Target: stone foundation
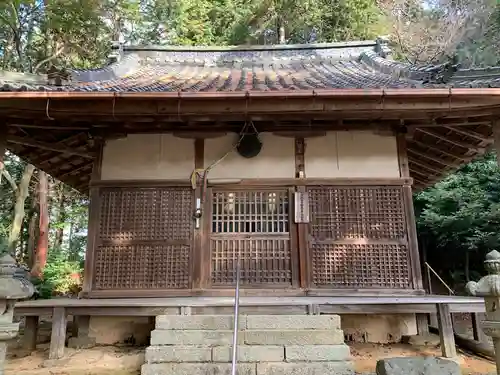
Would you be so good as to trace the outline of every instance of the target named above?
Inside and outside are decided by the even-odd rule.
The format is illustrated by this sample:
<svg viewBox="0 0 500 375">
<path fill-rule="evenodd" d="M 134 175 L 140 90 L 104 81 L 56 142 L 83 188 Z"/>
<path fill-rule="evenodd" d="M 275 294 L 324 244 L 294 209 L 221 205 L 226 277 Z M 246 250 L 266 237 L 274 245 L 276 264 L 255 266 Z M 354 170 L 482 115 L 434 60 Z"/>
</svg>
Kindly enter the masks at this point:
<svg viewBox="0 0 500 375">
<path fill-rule="evenodd" d="M 99 345 L 118 345 L 122 344 L 137 345 L 148 345 L 151 332 L 154 328 L 154 319 L 147 317 L 108 316 L 91 316 L 89 326 L 89 337 L 95 338 L 95 343 Z"/>
<path fill-rule="evenodd" d="M 333 373 L 337 375 L 354 373 L 351 365 L 349 348 L 344 343 L 343 333 L 340 327 L 340 317 L 336 315 L 243 315 L 239 319 L 238 352 L 238 374 L 243 375 L 309 375 Z M 146 363 L 142 367 L 142 375 L 155 375 L 230 374 L 232 357 L 233 317 L 228 315 L 163 315 L 156 318 L 156 328 L 151 334 L 151 345 L 146 351 Z"/>
<path fill-rule="evenodd" d="M 417 334 L 415 314 L 394 314 L 390 315 L 360 314 L 354 314 L 350 315 L 341 315 L 341 329 L 343 330 L 346 341 L 353 342 L 382 343 L 395 343 L 400 342 L 403 336 L 409 336 Z M 89 336 L 95 338 L 96 344 L 103 345 L 129 344 L 142 345 L 148 345 L 151 331 L 155 328 L 154 319 L 146 317 L 121 317 L 95 316 L 90 318 L 90 323 Z M 227 330 L 233 330 L 230 326 Z M 247 315 L 251 317 L 255 315 Z"/>
<path fill-rule="evenodd" d="M 354 314 L 350 315 L 341 315 L 341 325 L 347 342 L 384 343 L 397 343 L 401 342 L 403 336 L 417 335 L 417 327 L 415 314 L 393 314 L 389 315 L 363 314 Z"/>
</svg>

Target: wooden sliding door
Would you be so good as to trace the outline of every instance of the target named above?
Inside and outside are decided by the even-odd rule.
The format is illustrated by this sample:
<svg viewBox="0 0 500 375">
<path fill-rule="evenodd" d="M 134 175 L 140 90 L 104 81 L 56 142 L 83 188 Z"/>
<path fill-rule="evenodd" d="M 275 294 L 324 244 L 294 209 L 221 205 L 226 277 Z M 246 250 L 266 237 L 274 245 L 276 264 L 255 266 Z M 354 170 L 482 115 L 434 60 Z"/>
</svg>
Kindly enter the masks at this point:
<svg viewBox="0 0 500 375">
<path fill-rule="evenodd" d="M 209 236 L 211 259 L 211 284 L 215 287 L 233 286 L 236 281 L 236 262 L 239 256 L 241 268 L 241 283 L 243 287 L 291 287 L 294 273 L 292 243 L 292 234 L 290 218 L 290 191 L 286 188 L 275 188 L 273 189 L 241 189 L 235 190 L 213 189 L 211 195 L 212 205 L 210 232 Z"/>
</svg>

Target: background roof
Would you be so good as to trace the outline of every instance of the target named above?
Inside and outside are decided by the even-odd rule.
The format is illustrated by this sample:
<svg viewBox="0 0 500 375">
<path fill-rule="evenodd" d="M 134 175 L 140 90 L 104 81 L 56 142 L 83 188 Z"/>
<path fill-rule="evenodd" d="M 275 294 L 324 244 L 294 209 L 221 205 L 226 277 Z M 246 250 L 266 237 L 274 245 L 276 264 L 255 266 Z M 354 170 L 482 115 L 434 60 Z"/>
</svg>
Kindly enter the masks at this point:
<svg viewBox="0 0 500 375">
<path fill-rule="evenodd" d="M 417 67 L 388 59 L 390 51 L 383 40 L 353 42 L 300 45 L 217 47 L 187 47 L 129 46 L 115 45 L 111 64 L 95 70 L 74 70 L 69 72 L 53 71 L 46 75 L 37 75 L 6 73 L 0 74 L 0 91 L 136 92 L 192 92 L 269 91 L 382 88 L 471 87 L 500 87 L 500 68 L 473 70 L 460 70 L 450 63 Z"/>
</svg>

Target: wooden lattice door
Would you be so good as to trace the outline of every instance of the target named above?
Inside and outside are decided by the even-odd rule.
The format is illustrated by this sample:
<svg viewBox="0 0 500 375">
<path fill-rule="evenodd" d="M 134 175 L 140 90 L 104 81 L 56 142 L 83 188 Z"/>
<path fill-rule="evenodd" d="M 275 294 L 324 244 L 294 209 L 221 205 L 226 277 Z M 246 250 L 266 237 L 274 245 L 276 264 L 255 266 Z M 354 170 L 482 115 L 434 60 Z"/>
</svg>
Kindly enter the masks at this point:
<svg viewBox="0 0 500 375">
<path fill-rule="evenodd" d="M 191 287 L 192 272 L 191 268 L 193 233 L 193 192 L 191 188 L 174 187 L 160 187 L 156 188 L 104 188 L 99 191 L 99 225 L 96 236 L 94 255 L 93 290 L 143 290 L 182 289 Z"/>
<path fill-rule="evenodd" d="M 239 253 L 241 269 L 241 285 L 248 286 L 271 287 L 276 286 L 290 286 L 292 282 L 292 270 L 289 208 L 290 196 L 288 189 L 276 189 L 272 190 L 260 190 L 212 191 L 212 221 L 210 237 L 211 265 L 211 282 L 213 286 L 233 286 L 236 281 L 236 262 Z"/>
<path fill-rule="evenodd" d="M 334 186 L 330 187 L 308 187 L 310 205 L 309 244 L 312 267 L 312 283 L 318 287 L 349 288 L 355 289 L 362 288 L 408 289 L 412 287 L 409 245 L 404 203 L 403 190 L 401 186 Z"/>
</svg>

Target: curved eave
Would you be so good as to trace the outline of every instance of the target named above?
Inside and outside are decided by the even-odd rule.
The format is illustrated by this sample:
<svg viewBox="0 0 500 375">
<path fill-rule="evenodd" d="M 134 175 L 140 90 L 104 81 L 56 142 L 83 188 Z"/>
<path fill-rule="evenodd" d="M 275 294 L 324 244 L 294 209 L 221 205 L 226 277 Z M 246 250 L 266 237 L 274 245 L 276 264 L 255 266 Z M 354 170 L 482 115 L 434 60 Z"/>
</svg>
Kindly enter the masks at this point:
<svg viewBox="0 0 500 375">
<path fill-rule="evenodd" d="M 442 98 L 459 97 L 500 96 L 500 88 L 397 88 L 393 89 L 344 89 L 306 90 L 254 91 L 250 90 L 225 92 L 184 92 L 180 91 L 170 92 L 90 92 L 68 91 L 30 91 L 0 92 L 0 100 L 11 99 L 45 99 L 49 98 L 60 99 L 108 99 L 119 98 L 142 99 L 206 99 L 215 98 L 219 99 L 258 98 L 313 98 L 317 97 L 337 99 L 348 98 L 382 98 L 386 97 L 397 98 Z"/>
<path fill-rule="evenodd" d="M 397 89 L 365 90 L 359 89 L 298 92 L 179 93 L 91 93 L 35 92 L 0 93 L 0 112 L 9 126 L 10 136 L 15 139 L 7 144 L 10 150 L 55 177 L 83 192 L 88 191 L 93 157 L 91 144 L 94 125 L 122 126 L 117 133 L 128 133 L 126 127 L 132 124 L 138 128 L 161 123 L 174 127 L 181 122 L 183 131 L 193 123 L 202 123 L 207 132 L 216 131 L 217 116 L 221 116 L 231 131 L 237 131 L 235 121 L 241 121 L 247 114 L 257 121 L 276 121 L 279 128 L 284 118 L 305 118 L 324 119 L 308 129 L 350 129 L 354 120 L 369 126 L 387 123 L 406 126 L 410 174 L 417 189 L 428 186 L 465 163 L 483 154 L 492 142 L 492 125 L 500 116 L 500 89 L 425 89 Z M 66 150 L 56 151 L 44 149 L 19 137 L 42 142 L 45 148 L 48 144 L 63 146 Z M 61 128 L 54 131 L 36 129 L 37 124 Z M 175 131 L 171 128 L 159 131 Z M 211 118 L 210 123 L 202 117 Z M 17 125 L 28 124 L 26 128 Z M 301 125 L 295 125 L 298 132 Z M 286 131 L 293 131 L 291 126 Z"/>
</svg>

